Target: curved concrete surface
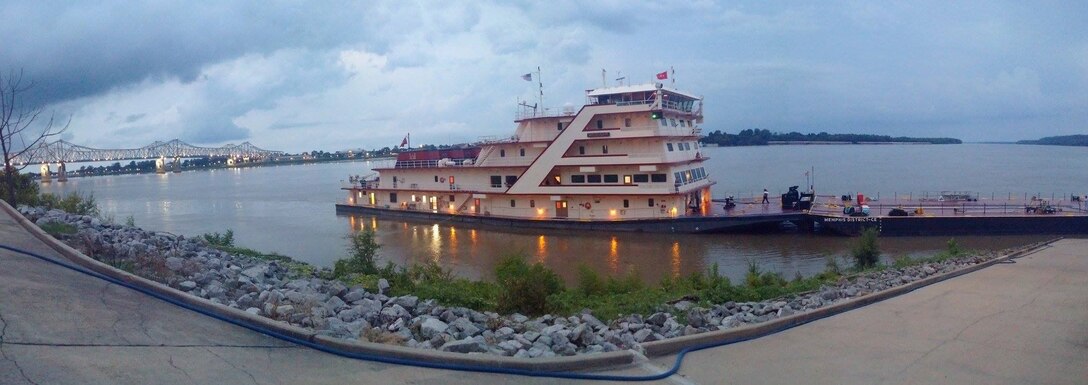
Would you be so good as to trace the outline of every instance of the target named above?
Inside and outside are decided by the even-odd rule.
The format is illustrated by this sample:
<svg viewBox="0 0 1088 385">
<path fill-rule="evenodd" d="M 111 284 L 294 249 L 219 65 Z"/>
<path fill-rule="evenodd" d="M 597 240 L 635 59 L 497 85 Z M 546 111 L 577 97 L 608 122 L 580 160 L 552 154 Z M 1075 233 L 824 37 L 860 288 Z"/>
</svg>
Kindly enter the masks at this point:
<svg viewBox="0 0 1088 385">
<path fill-rule="evenodd" d="M 1088 384 L 1088 239 L 1062 239 L 1041 250 L 1014 260 L 918 289 L 913 292 L 758 339 L 689 354 L 680 372 L 689 382 L 705 384 L 727 383 L 750 384 Z M 673 356 L 654 358 L 648 365 L 664 367 L 673 363 Z"/>
<path fill-rule="evenodd" d="M 764 338 L 691 354 L 679 375 L 662 382 L 675 383 L 962 383 L 1082 383 L 1088 376 L 1083 357 L 1088 357 L 1088 300 L 1088 273 L 1087 240 L 1063 240 L 1014 264 L 995 266 L 899 297 Z M 581 383 L 585 382 L 434 370 L 349 360 L 282 342 L 26 256 L 0 251 L 0 384 L 133 383 L 259 383 L 263 384 L 334 383 Z M 61 258 L 6 215 L 0 215 L 0 243 Z M 673 362 L 670 356 L 612 370 L 612 374 L 643 375 L 661 370 Z"/>
<path fill-rule="evenodd" d="M 130 290 L 26 256 L 0 249 L 0 384 L 364 384 L 420 383 L 453 384 L 503 383 L 524 384 L 585 383 L 551 379 L 436 370 L 352 360 L 287 343 L 189 311 Z M 56 252 L 32 236 L 9 216 L 0 211 L 0 243 L 63 260 Z M 649 373 L 637 367 L 630 374 L 644 375 Z"/>
</svg>

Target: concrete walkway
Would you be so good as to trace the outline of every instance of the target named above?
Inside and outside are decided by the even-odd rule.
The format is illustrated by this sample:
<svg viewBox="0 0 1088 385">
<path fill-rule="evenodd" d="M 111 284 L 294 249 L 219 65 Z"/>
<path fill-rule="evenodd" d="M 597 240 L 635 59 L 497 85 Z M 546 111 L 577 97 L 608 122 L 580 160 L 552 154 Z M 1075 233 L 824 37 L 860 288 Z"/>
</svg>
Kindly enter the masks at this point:
<svg viewBox="0 0 1088 385">
<path fill-rule="evenodd" d="M 763 338 L 687 355 L 681 373 L 691 382 L 703 384 L 731 383 L 746 384 L 1088 384 L 1088 239 L 1064 239 L 1034 254 L 923 288 L 914 292 Z M 660 367 L 673 363 L 672 356 L 651 361 Z"/>
<path fill-rule="evenodd" d="M 658 383 L 830 383 L 1088 383 L 1088 240 L 1065 240 L 1012 264 L 1003 264 L 915 291 L 913 293 L 757 340 L 688 355 L 680 375 Z M 437 384 L 546 384 L 587 382 L 423 369 L 350 360 L 286 343 L 167 304 L 138 293 L 22 255 L 0 250 L 0 384 L 203 384 L 207 383 L 308 384 L 432 383 Z M 0 243 L 56 257 L 54 252 L 25 231 L 9 217 L 0 213 Z M 609 371 L 618 374 L 643 375 L 673 362 L 669 356 Z"/>
</svg>

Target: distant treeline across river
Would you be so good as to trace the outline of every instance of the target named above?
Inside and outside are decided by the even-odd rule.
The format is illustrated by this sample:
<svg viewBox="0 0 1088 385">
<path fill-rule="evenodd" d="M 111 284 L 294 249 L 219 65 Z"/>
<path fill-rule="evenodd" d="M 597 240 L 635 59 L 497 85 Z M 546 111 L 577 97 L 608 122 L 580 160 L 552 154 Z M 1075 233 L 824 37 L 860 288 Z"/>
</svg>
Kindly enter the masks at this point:
<svg viewBox="0 0 1088 385">
<path fill-rule="evenodd" d="M 804 134 L 796 132 L 784 133 L 778 133 L 763 129 L 745 129 L 736 134 L 730 134 L 717 130 L 700 139 L 701 144 L 716 144 L 720 146 L 758 146 L 771 144 L 812 143 L 913 143 L 936 144 L 962 144 L 961 140 L 953 138 L 925 138 L 895 137 L 884 135 L 860 134 L 830 134 L 825 132 Z"/>
</svg>

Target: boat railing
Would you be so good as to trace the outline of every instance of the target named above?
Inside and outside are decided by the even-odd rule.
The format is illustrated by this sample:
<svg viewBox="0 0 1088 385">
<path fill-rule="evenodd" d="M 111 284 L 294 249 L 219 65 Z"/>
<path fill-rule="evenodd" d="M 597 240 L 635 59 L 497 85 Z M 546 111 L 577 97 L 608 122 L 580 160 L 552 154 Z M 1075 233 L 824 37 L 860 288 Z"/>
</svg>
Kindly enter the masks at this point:
<svg viewBox="0 0 1088 385">
<path fill-rule="evenodd" d="M 428 160 L 398 160 L 393 168 L 402 169 L 425 168 L 459 167 L 474 165 L 474 158 L 462 158 L 460 159 L 450 159 Z"/>
<path fill-rule="evenodd" d="M 515 120 L 521 120 L 537 118 L 558 117 L 563 117 L 574 116 L 577 112 L 573 106 L 565 106 L 561 107 L 548 107 L 539 109 L 529 108 L 519 108 L 515 114 Z"/>
</svg>

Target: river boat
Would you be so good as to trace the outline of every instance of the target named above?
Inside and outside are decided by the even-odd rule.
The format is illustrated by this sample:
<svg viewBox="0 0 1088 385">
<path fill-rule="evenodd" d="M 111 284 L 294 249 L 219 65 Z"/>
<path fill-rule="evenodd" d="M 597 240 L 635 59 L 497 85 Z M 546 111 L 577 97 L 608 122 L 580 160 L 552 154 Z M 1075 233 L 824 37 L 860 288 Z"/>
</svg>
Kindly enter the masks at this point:
<svg viewBox="0 0 1088 385">
<path fill-rule="evenodd" d="M 699 141 L 703 116 L 702 97 L 658 83 L 597 88 L 585 91 L 585 104 L 577 111 L 572 107 L 544 109 L 522 103 L 515 115 L 516 130 L 510 138 L 485 138 L 471 145 L 400 152 L 393 166 L 376 168 L 377 176 L 355 181 L 343 188 L 348 191 L 347 203 L 336 205 L 339 213 L 368 213 L 525 227 L 606 229 L 640 231 L 706 232 L 778 223 L 796 217 L 796 213 L 763 211 L 749 216 L 725 215 L 712 209 L 711 188 L 715 183 L 702 166 L 707 157 L 701 153 Z"/>
</svg>

